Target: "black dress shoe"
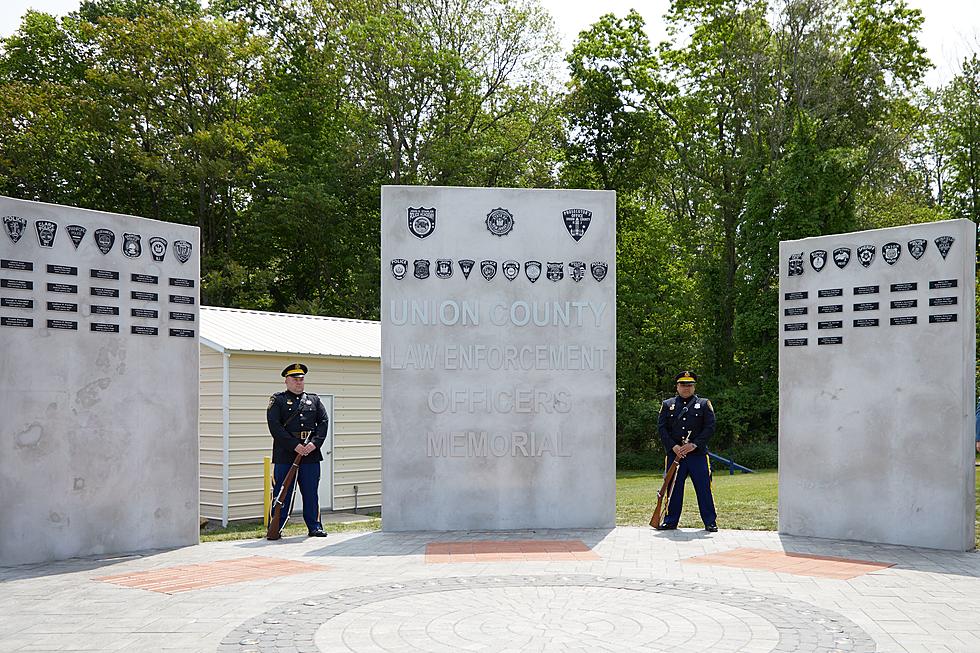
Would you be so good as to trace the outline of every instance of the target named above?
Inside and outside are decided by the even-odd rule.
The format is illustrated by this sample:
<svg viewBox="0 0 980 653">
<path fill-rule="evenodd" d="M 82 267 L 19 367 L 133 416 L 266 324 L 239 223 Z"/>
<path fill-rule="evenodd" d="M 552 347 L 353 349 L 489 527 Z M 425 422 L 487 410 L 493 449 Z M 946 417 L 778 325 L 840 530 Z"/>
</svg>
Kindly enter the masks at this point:
<svg viewBox="0 0 980 653">
<path fill-rule="evenodd" d="M 706 525 L 705 527 L 705 531 L 713 533 L 718 532 L 718 528 L 716 524 L 712 524 L 710 525 Z"/>
<path fill-rule="evenodd" d="M 309 537 L 327 537 L 327 535 L 322 529 L 318 529 L 314 531 L 310 531 L 308 534 Z"/>
<path fill-rule="evenodd" d="M 664 530 L 674 530 L 678 529 L 676 524 L 673 525 L 661 524 L 657 526 L 654 529 L 663 531 Z"/>
</svg>

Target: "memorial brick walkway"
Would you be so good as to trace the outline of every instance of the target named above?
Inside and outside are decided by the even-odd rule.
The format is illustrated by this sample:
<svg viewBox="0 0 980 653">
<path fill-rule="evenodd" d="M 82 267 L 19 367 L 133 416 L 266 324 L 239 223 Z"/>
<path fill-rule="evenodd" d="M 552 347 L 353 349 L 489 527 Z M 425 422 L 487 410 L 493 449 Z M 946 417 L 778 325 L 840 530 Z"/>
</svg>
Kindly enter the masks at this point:
<svg viewBox="0 0 980 653">
<path fill-rule="evenodd" d="M 0 651 L 131 651 L 244 652 L 586 651 L 905 652 L 980 652 L 980 555 L 784 536 L 771 532 L 682 530 L 667 532 L 625 527 L 607 530 L 429 533 L 347 533 L 322 539 L 298 537 L 270 543 L 260 540 L 213 543 L 167 551 L 0 568 Z"/>
</svg>

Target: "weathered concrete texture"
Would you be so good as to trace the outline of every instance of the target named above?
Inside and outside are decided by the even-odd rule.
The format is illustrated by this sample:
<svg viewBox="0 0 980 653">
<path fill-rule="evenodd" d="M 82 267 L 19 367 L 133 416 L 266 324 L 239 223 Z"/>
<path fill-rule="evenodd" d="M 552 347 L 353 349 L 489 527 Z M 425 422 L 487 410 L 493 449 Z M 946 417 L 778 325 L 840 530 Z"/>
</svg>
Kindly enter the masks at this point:
<svg viewBox="0 0 980 653">
<path fill-rule="evenodd" d="M 16 219 L 0 225 L 1 291 L 0 372 L 0 524 L 0 564 L 14 564 L 196 543 L 198 539 L 198 381 L 199 229 L 127 216 L 0 197 L 0 218 L 18 218 L 26 222 L 19 240 Z M 113 246 L 103 255 L 94 236 L 97 229 L 112 230 Z M 140 235 L 140 256 L 124 256 L 125 234 Z M 36 221 L 56 223 L 53 243 L 37 234 Z M 189 257 L 182 264 L 174 252 L 174 240 L 190 243 Z M 163 261 L 155 260 L 150 238 L 167 240 Z M 118 325 L 118 332 L 93 331 L 93 325 Z M 158 330 L 157 336 L 132 333 L 132 328 Z M 171 295 L 183 296 L 186 303 L 171 303 Z M 174 328 L 187 337 L 170 335 Z"/>
<path fill-rule="evenodd" d="M 780 306 L 779 527 L 781 533 L 969 551 L 974 545 L 975 496 L 973 442 L 975 383 L 975 287 L 976 225 L 966 219 L 784 242 L 780 244 Z M 859 259 L 859 247 L 874 246 L 874 257 L 867 266 Z M 792 256 L 802 274 L 789 275 Z M 840 338 L 840 344 L 818 344 L 823 338 Z M 900 255 L 890 263 L 898 246 Z"/>
<path fill-rule="evenodd" d="M 615 513 L 615 196 L 612 192 L 423 187 L 384 187 L 382 193 L 382 369 L 383 509 L 385 530 L 424 530 L 595 527 L 612 526 Z M 422 217 L 410 230 L 410 209 L 434 209 Z M 561 265 L 561 279 L 548 279 L 549 263 Z"/>
</svg>

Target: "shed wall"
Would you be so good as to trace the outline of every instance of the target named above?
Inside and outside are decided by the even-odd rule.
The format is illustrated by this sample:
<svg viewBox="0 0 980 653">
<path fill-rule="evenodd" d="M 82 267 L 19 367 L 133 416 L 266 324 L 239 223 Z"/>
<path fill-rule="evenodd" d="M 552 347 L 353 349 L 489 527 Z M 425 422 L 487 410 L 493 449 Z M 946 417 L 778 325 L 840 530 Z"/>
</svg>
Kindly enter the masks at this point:
<svg viewBox="0 0 980 653">
<path fill-rule="evenodd" d="M 201 346 L 200 351 L 200 379 L 199 383 L 200 401 L 199 431 L 200 441 L 200 513 L 202 517 L 219 520 L 222 518 L 223 465 L 222 416 L 222 377 L 223 355 L 208 347 Z"/>
</svg>

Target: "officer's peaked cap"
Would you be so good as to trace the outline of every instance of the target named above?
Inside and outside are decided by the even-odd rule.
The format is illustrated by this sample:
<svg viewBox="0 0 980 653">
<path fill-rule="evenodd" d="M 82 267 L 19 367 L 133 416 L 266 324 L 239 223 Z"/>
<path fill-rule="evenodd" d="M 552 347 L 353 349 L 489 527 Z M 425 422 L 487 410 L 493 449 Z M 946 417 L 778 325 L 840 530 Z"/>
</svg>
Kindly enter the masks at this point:
<svg viewBox="0 0 980 653">
<path fill-rule="evenodd" d="M 686 370 L 681 372 L 675 376 L 675 383 L 686 384 L 691 384 L 695 383 L 698 379 L 698 375 L 690 371 Z"/>
<path fill-rule="evenodd" d="M 303 376 L 308 372 L 308 368 L 306 365 L 299 363 L 292 363 L 283 370 L 281 374 L 283 377 L 292 376 Z"/>
</svg>

